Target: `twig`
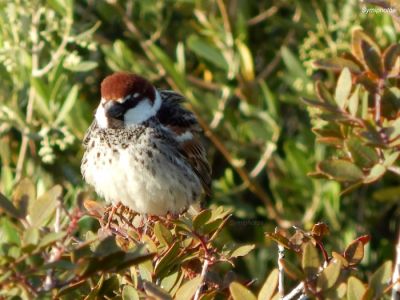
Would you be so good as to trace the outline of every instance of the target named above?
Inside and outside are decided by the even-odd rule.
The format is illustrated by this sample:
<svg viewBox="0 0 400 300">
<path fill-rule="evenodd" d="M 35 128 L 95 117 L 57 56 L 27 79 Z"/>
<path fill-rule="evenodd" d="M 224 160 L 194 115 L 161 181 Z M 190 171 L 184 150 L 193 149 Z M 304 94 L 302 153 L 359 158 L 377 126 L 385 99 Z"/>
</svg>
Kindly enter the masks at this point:
<svg viewBox="0 0 400 300">
<path fill-rule="evenodd" d="M 284 248 L 282 245 L 278 244 L 278 268 L 279 272 L 278 277 L 278 293 L 281 299 L 282 298 L 284 297 L 284 273 L 283 260 L 285 256 L 284 249 Z M 276 234 L 278 232 L 278 228 L 276 228 L 275 230 Z"/>
<path fill-rule="evenodd" d="M 394 285 L 392 289 L 392 293 L 391 298 L 393 300 L 399 300 L 400 298 L 400 227 L 399 225 L 398 242 L 397 240 L 396 251 L 396 261 L 394 267 L 393 275 L 392 278 L 392 282 Z"/>
<path fill-rule="evenodd" d="M 252 26 L 264 21 L 265 20 L 271 17 L 277 13 L 278 12 L 278 8 L 277 6 L 273 6 L 264 11 L 252 18 L 247 21 L 248 26 Z"/>
<path fill-rule="evenodd" d="M 387 168 L 389 169 L 388 170 L 394 173 L 395 173 L 395 174 L 400 176 L 400 167 L 395 166 L 391 166 Z"/>
<path fill-rule="evenodd" d="M 262 170 L 263 170 L 265 166 L 268 162 L 272 154 L 276 149 L 276 145 L 275 143 L 269 142 L 265 150 L 256 166 L 253 169 L 250 173 L 250 176 L 253 178 L 257 177 Z"/>
<path fill-rule="evenodd" d="M 379 79 L 378 82 L 377 92 L 376 93 L 374 99 L 375 97 L 375 121 L 378 126 L 382 125 L 381 124 L 381 103 L 382 97 L 381 92 L 384 86 L 384 81 L 383 79 Z"/>
<path fill-rule="evenodd" d="M 294 288 L 290 293 L 282 298 L 282 300 L 290 300 L 292 299 L 300 293 L 302 293 L 304 290 L 304 282 L 302 282 Z"/>
<path fill-rule="evenodd" d="M 209 262 L 208 258 L 205 258 L 202 268 L 201 274 L 200 277 L 201 280 L 199 285 L 196 291 L 194 298 L 194 300 L 199 300 L 201 291 L 205 281 L 205 279 L 207 272 L 209 264 Z"/>
</svg>

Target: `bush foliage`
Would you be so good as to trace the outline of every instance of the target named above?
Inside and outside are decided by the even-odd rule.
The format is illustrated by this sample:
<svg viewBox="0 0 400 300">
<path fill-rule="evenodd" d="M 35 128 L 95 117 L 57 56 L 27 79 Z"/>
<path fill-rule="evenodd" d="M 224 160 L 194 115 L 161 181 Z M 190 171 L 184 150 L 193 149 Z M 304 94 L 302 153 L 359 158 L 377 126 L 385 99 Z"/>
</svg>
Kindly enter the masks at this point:
<svg viewBox="0 0 400 300">
<path fill-rule="evenodd" d="M 395 264 L 395 248 L 400 217 L 399 157 L 400 149 L 400 97 L 399 82 L 400 60 L 399 30 L 400 8 L 396 1 L 317 1 L 289 0 L 252 1 L 220 0 L 134 1 L 17 0 L 0 3 L 0 172 L 0 298 L 11 299 L 172 299 L 269 299 L 305 297 L 320 299 L 371 299 L 395 297 L 391 282 Z M 213 173 L 213 195 L 205 200 L 207 208 L 196 215 L 184 214 L 178 218 L 151 217 L 145 226 L 141 217 L 123 207 L 118 209 L 109 227 L 105 229 L 110 210 L 83 182 L 79 170 L 82 151 L 81 141 L 93 117 L 92 112 L 99 100 L 99 84 L 106 75 L 118 70 L 134 72 L 147 78 L 158 87 L 177 90 L 187 99 L 185 105 L 195 113 L 203 130 Z"/>
</svg>

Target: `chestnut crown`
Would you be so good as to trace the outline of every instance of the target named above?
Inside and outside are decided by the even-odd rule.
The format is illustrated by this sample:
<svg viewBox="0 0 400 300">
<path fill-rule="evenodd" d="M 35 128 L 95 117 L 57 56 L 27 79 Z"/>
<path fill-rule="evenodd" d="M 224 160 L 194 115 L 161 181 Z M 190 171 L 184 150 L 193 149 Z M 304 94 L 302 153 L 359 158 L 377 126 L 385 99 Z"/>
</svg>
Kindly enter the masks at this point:
<svg viewBox="0 0 400 300">
<path fill-rule="evenodd" d="M 133 96 L 139 99 L 147 98 L 150 102 L 154 102 L 155 96 L 155 91 L 151 83 L 150 83 L 144 78 L 138 75 L 130 73 L 124 72 L 117 72 L 113 74 L 108 76 L 102 81 L 101 86 L 101 96 L 103 100 L 110 101 L 108 100 L 120 101 L 124 100 L 127 96 Z"/>
</svg>

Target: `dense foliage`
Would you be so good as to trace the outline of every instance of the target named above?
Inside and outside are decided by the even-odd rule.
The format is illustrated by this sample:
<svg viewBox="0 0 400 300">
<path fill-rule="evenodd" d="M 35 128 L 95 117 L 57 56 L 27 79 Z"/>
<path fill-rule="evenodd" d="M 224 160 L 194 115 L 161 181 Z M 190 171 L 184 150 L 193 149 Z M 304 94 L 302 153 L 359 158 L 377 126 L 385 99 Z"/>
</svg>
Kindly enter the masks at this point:
<svg viewBox="0 0 400 300">
<path fill-rule="evenodd" d="M 390 296 L 400 211 L 399 163 L 400 105 L 399 75 L 400 63 L 399 29 L 400 7 L 396 1 L 310 1 L 306 0 L 266 1 L 213 0 L 141 1 L 16 0 L 0 2 L 0 298 L 26 299 L 60 297 L 66 299 L 124 298 L 189 299 L 200 295 L 203 299 L 226 298 L 230 295 L 235 299 L 268 299 L 293 291 L 317 298 L 371 299 Z M 137 72 L 159 87 L 173 89 L 185 96 L 188 108 L 195 112 L 203 129 L 213 174 L 213 195 L 205 200 L 207 209 L 195 216 L 185 214 L 178 219 L 152 218 L 146 231 L 140 217 L 123 209 L 118 210 L 110 226 L 111 234 L 103 229 L 109 210 L 83 182 L 79 169 L 83 150 L 81 142 L 99 99 L 99 84 L 105 76 L 116 70 Z"/>
</svg>

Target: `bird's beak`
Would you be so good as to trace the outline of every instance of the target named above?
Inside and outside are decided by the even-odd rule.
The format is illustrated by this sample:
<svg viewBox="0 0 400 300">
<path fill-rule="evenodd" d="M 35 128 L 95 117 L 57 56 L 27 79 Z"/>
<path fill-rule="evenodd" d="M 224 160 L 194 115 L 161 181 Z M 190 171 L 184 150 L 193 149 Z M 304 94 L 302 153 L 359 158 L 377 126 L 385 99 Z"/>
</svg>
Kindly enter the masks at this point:
<svg viewBox="0 0 400 300">
<path fill-rule="evenodd" d="M 106 117 L 111 118 L 123 120 L 122 119 L 125 112 L 125 109 L 123 105 L 115 101 L 107 101 L 104 105 L 104 109 Z"/>
</svg>

